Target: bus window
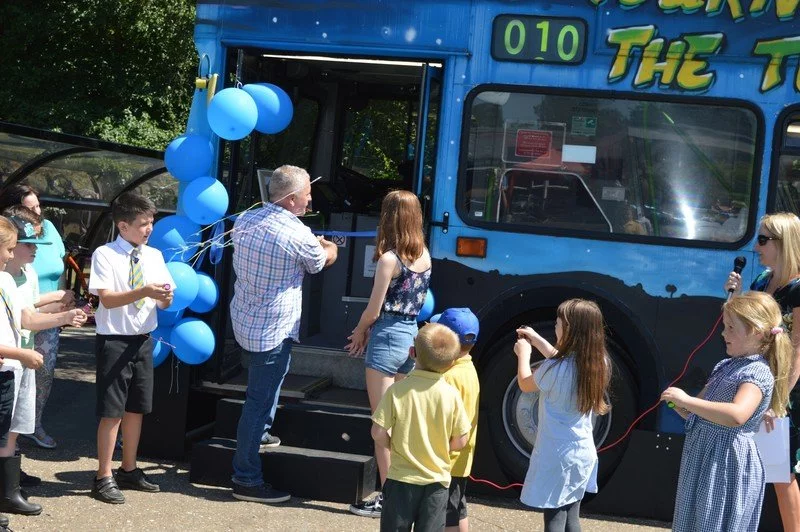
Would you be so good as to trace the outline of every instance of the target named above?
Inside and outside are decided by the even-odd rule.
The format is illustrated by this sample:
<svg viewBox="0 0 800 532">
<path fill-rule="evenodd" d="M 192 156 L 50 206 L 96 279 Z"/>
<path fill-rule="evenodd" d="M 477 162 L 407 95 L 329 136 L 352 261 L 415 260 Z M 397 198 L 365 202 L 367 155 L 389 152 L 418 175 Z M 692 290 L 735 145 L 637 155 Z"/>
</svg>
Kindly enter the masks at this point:
<svg viewBox="0 0 800 532">
<path fill-rule="evenodd" d="M 541 232 L 554 229 L 637 235 L 641 237 L 734 242 L 745 236 L 754 180 L 757 118 L 749 109 L 721 105 L 646 101 L 517 92 L 482 91 L 472 94 L 466 141 L 466 163 L 462 171 L 460 207 L 467 222 Z"/>
<path fill-rule="evenodd" d="M 796 114 L 788 120 L 784 134 L 783 142 L 778 141 L 778 145 L 783 145 L 778 163 L 777 194 L 777 201 L 776 210 L 796 213 L 800 212 L 800 114 Z"/>
</svg>

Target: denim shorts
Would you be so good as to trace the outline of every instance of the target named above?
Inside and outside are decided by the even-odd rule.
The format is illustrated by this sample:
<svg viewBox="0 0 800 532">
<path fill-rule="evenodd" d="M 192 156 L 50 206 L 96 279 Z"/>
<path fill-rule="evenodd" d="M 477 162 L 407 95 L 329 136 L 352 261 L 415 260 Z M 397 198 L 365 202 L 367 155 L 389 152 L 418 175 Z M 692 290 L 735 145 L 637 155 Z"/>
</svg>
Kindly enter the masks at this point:
<svg viewBox="0 0 800 532">
<path fill-rule="evenodd" d="M 418 330 L 416 319 L 388 314 L 381 314 L 378 320 L 373 324 L 368 343 L 365 358 L 365 363 L 367 367 L 392 377 L 398 373 L 407 374 L 414 368 L 414 360 L 409 357 L 409 349 L 412 345 Z"/>
</svg>

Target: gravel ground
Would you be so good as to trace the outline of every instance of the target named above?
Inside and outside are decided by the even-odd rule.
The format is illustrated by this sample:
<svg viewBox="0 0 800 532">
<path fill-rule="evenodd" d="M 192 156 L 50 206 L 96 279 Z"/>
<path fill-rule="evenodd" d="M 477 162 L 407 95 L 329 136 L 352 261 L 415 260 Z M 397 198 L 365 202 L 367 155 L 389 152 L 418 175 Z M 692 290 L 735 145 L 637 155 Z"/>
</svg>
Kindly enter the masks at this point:
<svg viewBox="0 0 800 532">
<path fill-rule="evenodd" d="M 42 485 L 28 490 L 32 500 L 44 505 L 43 514 L 34 517 L 10 516 L 13 530 L 79 531 L 102 530 L 281 530 L 345 530 L 349 532 L 378 530 L 378 521 L 351 515 L 344 505 L 296 498 L 284 505 L 271 506 L 233 500 L 229 490 L 189 484 L 187 463 L 141 461 L 139 465 L 161 486 L 162 492 L 157 494 L 126 492 L 127 503 L 123 505 L 106 505 L 89 497 L 90 482 L 96 467 L 95 453 L 94 378 L 91 330 L 65 332 L 54 389 L 45 414 L 45 427 L 59 443 L 58 449 L 43 451 L 22 437 L 19 444 L 24 455 L 23 468 L 29 473 L 42 477 Z M 471 499 L 469 507 L 472 530 L 480 531 L 513 530 L 542 531 L 542 515 L 526 510 L 513 499 Z M 581 528 L 586 531 L 664 530 L 669 528 L 669 523 L 584 515 Z"/>
</svg>

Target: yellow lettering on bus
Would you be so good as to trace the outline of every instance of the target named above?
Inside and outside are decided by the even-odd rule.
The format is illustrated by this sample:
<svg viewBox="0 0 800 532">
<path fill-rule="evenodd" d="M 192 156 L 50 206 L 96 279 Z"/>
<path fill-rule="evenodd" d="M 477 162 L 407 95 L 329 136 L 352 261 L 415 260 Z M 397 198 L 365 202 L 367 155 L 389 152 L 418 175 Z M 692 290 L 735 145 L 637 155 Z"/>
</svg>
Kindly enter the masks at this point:
<svg viewBox="0 0 800 532">
<path fill-rule="evenodd" d="M 743 9 L 739 0 L 708 0 L 705 10 L 706 14 L 710 16 L 717 15 L 721 12 L 723 5 L 726 4 L 729 6 L 733 20 L 736 21 L 740 20 L 745 17 Z"/>
<path fill-rule="evenodd" d="M 755 55 L 764 55 L 769 56 L 769 60 L 764 70 L 760 91 L 765 92 L 783 83 L 783 76 L 782 71 L 785 60 L 789 57 L 800 56 L 800 36 L 793 36 L 780 39 L 766 40 L 757 40 L 752 53 Z M 800 93 L 800 65 L 796 66 L 795 86 L 795 90 Z"/>
<path fill-rule="evenodd" d="M 620 6 L 624 8 L 629 9 L 637 7 L 646 1 L 647 0 L 619 0 Z"/>
<path fill-rule="evenodd" d="M 689 44 L 677 76 L 677 83 L 680 88 L 687 90 L 696 90 L 708 88 L 713 82 L 716 73 L 703 71 L 708 67 L 708 62 L 703 58 L 698 58 L 697 55 L 715 54 L 719 51 L 724 40 L 724 34 L 720 33 L 700 35 L 685 35 L 681 37 Z"/>
<path fill-rule="evenodd" d="M 618 49 L 608 75 L 608 80 L 611 82 L 617 81 L 625 76 L 627 73 L 630 62 L 632 50 L 637 47 L 644 47 L 652 38 L 656 34 L 656 29 L 654 25 L 612 29 L 608 31 L 607 42 L 611 45 L 617 45 Z"/>
<path fill-rule="evenodd" d="M 704 4 L 704 0 L 659 0 L 658 4 L 660 9 L 666 13 L 670 13 L 675 11 L 681 9 L 683 13 L 693 13 L 702 8 Z"/>
<path fill-rule="evenodd" d="M 658 62 L 665 42 L 665 40 L 660 38 L 651 41 L 646 47 L 643 53 L 641 62 L 633 83 L 635 87 L 649 86 L 654 80 L 656 74 L 660 74 L 660 82 L 664 85 L 672 85 L 677 71 L 686 48 L 686 43 L 683 41 L 677 41 L 670 43 L 666 53 L 665 61 Z"/>
<path fill-rule="evenodd" d="M 800 0 L 775 0 L 776 10 L 776 15 L 780 20 L 784 21 L 792 19 L 800 6 Z M 750 5 L 749 12 L 752 16 L 758 16 L 764 14 L 769 6 L 771 0 L 753 0 Z"/>
</svg>

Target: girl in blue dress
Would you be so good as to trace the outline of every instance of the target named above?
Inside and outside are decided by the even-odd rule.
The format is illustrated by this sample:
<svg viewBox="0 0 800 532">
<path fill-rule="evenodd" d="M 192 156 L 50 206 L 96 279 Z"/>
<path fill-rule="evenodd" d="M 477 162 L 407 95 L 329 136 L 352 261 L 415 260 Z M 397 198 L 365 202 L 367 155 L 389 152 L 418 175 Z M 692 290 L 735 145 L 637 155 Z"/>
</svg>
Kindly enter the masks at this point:
<svg viewBox="0 0 800 532">
<path fill-rule="evenodd" d="M 748 292 L 732 298 L 723 305 L 723 336 L 729 358 L 718 363 L 713 370 L 706 385 L 697 397 L 691 397 L 679 388 L 671 387 L 662 393 L 661 399 L 674 404 L 677 412 L 686 418 L 686 434 L 681 463 L 673 522 L 673 531 L 757 531 L 765 485 L 761 458 L 753 439 L 765 412 L 770 408 L 780 417 L 785 415 L 788 396 L 788 379 L 792 349 L 790 339 L 782 327 L 780 307 L 771 296 L 762 292 Z"/>
<path fill-rule="evenodd" d="M 555 348 L 529 326 L 517 330 L 519 337 L 513 349 L 518 359 L 518 383 L 522 392 L 539 392 L 538 429 L 520 499 L 526 505 L 544 510 L 545 532 L 580 530 L 579 519 L 580 504 L 585 492 L 597 492 L 597 454 L 593 438 L 592 413 L 603 414 L 609 409 L 605 396 L 610 380 L 611 367 L 605 345 L 605 331 L 602 314 L 595 302 L 579 299 L 570 299 L 558 306 L 555 332 L 557 341 Z M 530 363 L 533 346 L 546 358 L 533 373 Z"/>
</svg>

